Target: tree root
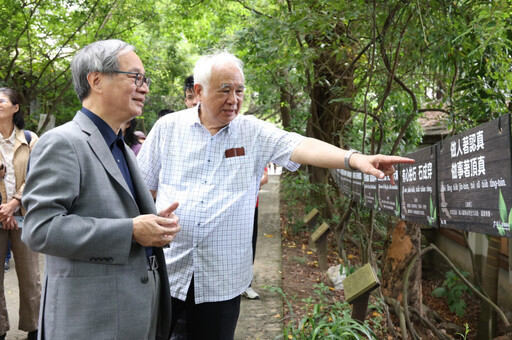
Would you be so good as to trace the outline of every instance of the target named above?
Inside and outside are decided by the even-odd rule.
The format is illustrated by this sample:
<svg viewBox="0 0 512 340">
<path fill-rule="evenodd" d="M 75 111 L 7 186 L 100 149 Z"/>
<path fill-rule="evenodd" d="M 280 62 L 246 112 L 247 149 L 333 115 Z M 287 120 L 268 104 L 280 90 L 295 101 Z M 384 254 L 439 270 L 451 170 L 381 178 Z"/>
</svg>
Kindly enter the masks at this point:
<svg viewBox="0 0 512 340">
<path fill-rule="evenodd" d="M 453 338 L 446 334 L 439 331 L 436 326 L 431 323 L 428 319 L 428 318 L 423 317 L 419 311 L 413 307 L 409 307 L 409 311 L 411 311 L 417 316 L 421 323 L 422 323 L 430 329 L 437 335 L 438 339 L 447 340 L 452 340 Z"/>
<path fill-rule="evenodd" d="M 389 305 L 393 307 L 396 315 L 399 316 L 402 339 L 408 339 L 407 334 L 407 328 L 403 309 L 402 307 L 397 300 L 390 297 L 388 297 L 384 296 L 384 301 Z"/>
<path fill-rule="evenodd" d="M 392 302 L 391 306 L 395 306 L 395 310 L 400 317 L 400 325 L 402 329 L 402 334 L 404 331 L 402 321 L 402 316 L 403 316 L 412 338 L 417 339 L 419 338 L 410 319 L 409 310 L 413 310 L 419 317 L 429 328 L 434 329 L 436 328 L 427 319 L 422 316 L 420 312 L 408 306 L 408 283 L 410 274 L 415 263 L 419 258 L 429 251 L 434 250 L 442 257 L 461 280 L 468 287 L 481 299 L 487 303 L 491 308 L 495 310 L 497 314 L 503 321 L 506 327 L 510 326 L 510 323 L 501 309 L 482 293 L 468 280 L 463 276 L 447 256 L 433 244 L 431 244 L 419 252 L 412 258 L 405 271 L 402 290 L 403 298 L 403 308 L 397 309 L 397 301 L 388 297 L 385 298 L 386 303 Z M 441 333 L 436 330 L 435 329 L 436 334 Z M 448 336 L 446 339 L 450 339 Z"/>
<path fill-rule="evenodd" d="M 438 252 L 441 256 L 448 264 L 452 269 L 467 286 L 481 299 L 489 305 L 492 309 L 496 311 L 497 315 L 501 318 L 505 326 L 505 327 L 509 327 L 510 323 L 504 313 L 497 305 L 481 292 L 465 277 L 464 277 L 446 255 L 433 244 L 430 244 L 429 246 L 421 251 L 421 256 L 425 253 L 430 250 L 434 250 Z"/>
</svg>

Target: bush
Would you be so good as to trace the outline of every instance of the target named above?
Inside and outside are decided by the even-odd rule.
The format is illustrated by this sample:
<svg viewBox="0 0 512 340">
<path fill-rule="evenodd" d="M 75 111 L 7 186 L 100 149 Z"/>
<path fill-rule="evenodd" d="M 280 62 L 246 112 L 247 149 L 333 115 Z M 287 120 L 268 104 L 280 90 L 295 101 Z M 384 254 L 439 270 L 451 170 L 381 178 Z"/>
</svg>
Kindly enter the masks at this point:
<svg viewBox="0 0 512 340">
<path fill-rule="evenodd" d="M 272 287 L 270 290 L 282 295 L 288 306 L 292 320 L 284 327 L 283 332 L 284 339 L 299 339 L 303 340 L 326 339 L 377 339 L 377 337 L 371 329 L 368 324 L 352 319 L 350 315 L 352 311 L 350 305 L 346 302 L 331 302 L 324 297 L 325 293 L 329 288 L 322 283 L 315 285 L 317 297 L 321 301 L 317 302 L 311 297 L 304 301 L 307 303 L 305 308 L 310 311 L 299 321 L 293 319 L 294 316 L 291 303 L 287 298 L 280 288 Z"/>
<path fill-rule="evenodd" d="M 471 291 L 454 272 L 451 270 L 446 273 L 446 278 L 441 287 L 436 288 L 432 291 L 432 295 L 438 298 L 445 298 L 449 306 L 449 308 L 452 313 L 456 313 L 459 317 L 464 315 L 467 306 L 466 302 L 462 298 L 463 292 L 471 293 Z M 461 271 L 461 273 L 465 278 L 470 274 L 467 272 Z"/>
</svg>

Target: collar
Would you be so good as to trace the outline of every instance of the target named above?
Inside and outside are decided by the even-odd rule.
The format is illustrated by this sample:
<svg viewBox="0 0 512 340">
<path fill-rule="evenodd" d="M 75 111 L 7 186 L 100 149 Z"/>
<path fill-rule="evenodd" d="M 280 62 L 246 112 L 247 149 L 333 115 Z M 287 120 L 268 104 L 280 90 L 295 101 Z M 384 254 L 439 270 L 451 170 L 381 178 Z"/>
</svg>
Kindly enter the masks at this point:
<svg viewBox="0 0 512 340">
<path fill-rule="evenodd" d="M 9 137 L 5 138 L 0 133 L 0 135 L 4 141 L 5 142 L 9 144 L 14 144 L 16 140 L 16 134 L 18 129 L 15 125 L 13 131 Z"/>
<path fill-rule="evenodd" d="M 108 146 L 111 148 L 113 144 L 119 140 L 123 140 L 122 131 L 121 129 L 117 136 L 110 126 L 102 119 L 91 111 L 83 107 L 82 106 L 81 110 L 96 126 L 104 138 Z"/>
</svg>

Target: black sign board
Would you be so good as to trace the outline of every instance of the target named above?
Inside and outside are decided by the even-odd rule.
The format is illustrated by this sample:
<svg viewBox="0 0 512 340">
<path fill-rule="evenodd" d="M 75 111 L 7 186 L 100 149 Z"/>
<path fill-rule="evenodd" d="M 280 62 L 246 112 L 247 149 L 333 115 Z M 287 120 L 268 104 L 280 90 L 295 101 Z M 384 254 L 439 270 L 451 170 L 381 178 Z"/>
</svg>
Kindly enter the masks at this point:
<svg viewBox="0 0 512 340">
<path fill-rule="evenodd" d="M 401 218 L 405 220 L 430 226 L 438 226 L 438 221 L 436 179 L 436 144 L 434 146 L 422 149 L 406 156 L 415 159 L 415 164 L 403 164 L 399 166 L 400 176 L 401 208 Z"/>
<path fill-rule="evenodd" d="M 343 169 L 339 169 L 338 172 L 340 174 L 341 180 L 341 185 L 340 189 L 342 194 L 348 198 L 352 198 L 352 172 Z"/>
<path fill-rule="evenodd" d="M 396 217 L 400 217 L 400 193 L 398 184 L 400 171 L 396 171 L 394 175 L 395 185 L 391 185 L 390 177 L 385 177 L 387 178 L 378 181 L 378 210 L 389 215 Z"/>
<path fill-rule="evenodd" d="M 352 200 L 358 203 L 362 203 L 363 187 L 362 188 L 363 181 L 363 175 L 362 173 L 358 171 L 354 171 L 353 173 L 352 171 Z"/>
<path fill-rule="evenodd" d="M 510 114 L 452 137 L 439 143 L 438 168 L 440 219 L 441 227 L 473 231 L 490 235 L 512 237 L 510 226 L 512 222 L 512 178 L 510 120 Z"/>
<path fill-rule="evenodd" d="M 363 174 L 363 192 L 364 206 L 365 206 L 371 209 L 378 209 L 378 187 L 377 178 L 371 175 Z"/>
<path fill-rule="evenodd" d="M 342 175 L 338 174 L 338 169 L 329 169 L 329 170 L 331 177 L 334 181 L 340 190 L 341 192 L 341 176 Z"/>
<path fill-rule="evenodd" d="M 346 197 L 351 199 L 352 197 L 352 172 L 350 171 L 345 170 L 341 169 L 330 169 L 330 172 L 332 177 L 337 185 L 339 189 L 341 194 Z"/>
</svg>

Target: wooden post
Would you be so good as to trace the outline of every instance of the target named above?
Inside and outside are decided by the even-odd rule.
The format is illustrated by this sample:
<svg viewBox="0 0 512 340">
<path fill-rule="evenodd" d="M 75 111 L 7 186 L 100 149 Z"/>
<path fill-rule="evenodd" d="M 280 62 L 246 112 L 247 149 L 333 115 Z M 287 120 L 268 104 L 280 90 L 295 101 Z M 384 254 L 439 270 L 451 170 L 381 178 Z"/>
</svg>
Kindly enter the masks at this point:
<svg viewBox="0 0 512 340">
<path fill-rule="evenodd" d="M 319 269 L 323 271 L 327 271 L 327 233 L 326 233 L 329 229 L 329 225 L 324 222 L 310 237 L 312 244 L 313 242 L 316 246 L 318 257 L 318 261 Z"/>
<path fill-rule="evenodd" d="M 357 320 L 361 322 L 364 322 L 366 314 L 369 299 L 370 293 L 371 292 L 365 292 L 357 298 L 356 299 L 352 301 L 353 308 L 352 315 L 351 314 L 352 319 Z"/>
<path fill-rule="evenodd" d="M 316 208 L 314 208 L 305 216 L 304 221 L 307 227 L 311 228 L 311 229 L 315 227 L 317 223 L 318 219 L 320 215 L 319 212 Z"/>
<path fill-rule="evenodd" d="M 319 211 L 315 208 L 313 208 L 304 218 L 305 225 L 308 227 L 308 231 L 310 231 L 316 228 L 320 215 Z M 316 246 L 314 242 L 312 242 L 310 237 L 309 247 L 314 250 Z"/>
<path fill-rule="evenodd" d="M 353 304 L 352 318 L 359 321 L 364 322 L 370 293 L 371 291 L 380 285 L 379 281 L 373 269 L 369 263 L 367 263 L 343 280 L 343 284 L 345 292 L 345 297 L 348 303 Z"/>
</svg>

